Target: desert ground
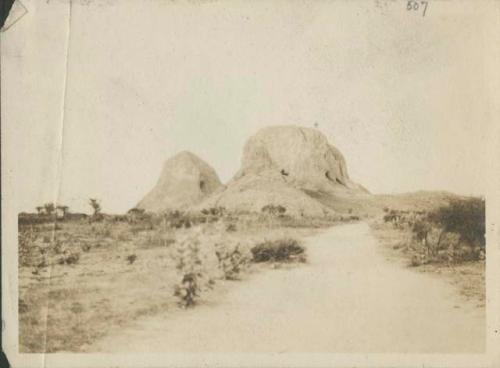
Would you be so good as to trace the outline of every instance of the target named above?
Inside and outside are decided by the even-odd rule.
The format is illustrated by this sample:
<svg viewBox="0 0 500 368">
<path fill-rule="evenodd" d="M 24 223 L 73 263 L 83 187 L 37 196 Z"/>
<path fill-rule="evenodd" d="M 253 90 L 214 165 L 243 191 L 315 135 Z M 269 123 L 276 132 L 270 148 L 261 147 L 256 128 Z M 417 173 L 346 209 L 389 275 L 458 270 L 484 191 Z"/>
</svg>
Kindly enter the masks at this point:
<svg viewBox="0 0 500 368">
<path fill-rule="evenodd" d="M 479 352 L 485 350 L 484 261 L 457 262 L 452 265 L 429 262 L 415 267 L 407 254 L 393 244 L 405 243 L 408 233 L 379 218 L 348 216 L 327 221 L 298 221 L 284 216 L 258 215 L 209 215 L 203 222 L 188 228 L 162 225 L 150 220 L 128 223 L 108 217 L 96 223 L 83 220 L 37 225 L 21 226 L 23 236 L 31 236 L 29 246 L 37 245 L 37 251 L 24 252 L 20 263 L 20 348 L 22 352 L 190 351 L 301 352 Z M 183 271 L 177 268 L 179 249 L 187 242 L 199 243 L 201 266 L 199 294 L 194 305 L 186 307 L 175 290 L 182 282 Z M 305 260 L 288 259 L 254 263 L 250 249 L 257 244 L 270 244 L 274 241 L 291 242 L 297 240 L 304 248 Z M 232 250 L 237 244 L 243 256 L 240 261 L 229 261 L 229 268 L 213 255 L 221 247 Z"/>
<path fill-rule="evenodd" d="M 155 316 L 143 318 L 125 328 L 116 330 L 90 347 L 88 351 L 197 352 L 356 352 L 378 353 L 411 352 L 417 353 L 459 352 L 483 352 L 485 347 L 485 311 L 470 300 L 465 300 L 443 280 L 433 276 L 417 273 L 385 259 L 366 222 L 333 227 L 307 239 L 308 263 L 300 267 L 272 269 L 253 275 L 240 287 L 230 286 L 218 301 L 210 301 L 185 313 L 161 313 Z"/>
<path fill-rule="evenodd" d="M 319 130 L 294 126 L 266 127 L 248 139 L 243 151 L 241 168 L 228 183 L 222 183 L 214 169 L 194 153 L 183 151 L 166 160 L 156 185 L 125 214 L 106 214 L 96 197 L 89 200 L 93 214 L 74 213 L 66 206 L 49 202 L 36 208 L 38 212 L 19 214 L 19 343 L 21 352 L 162 351 L 381 352 L 483 352 L 485 329 L 485 201 L 480 198 L 470 198 L 443 192 L 420 192 L 377 196 L 350 179 L 344 157 Z"/>
<path fill-rule="evenodd" d="M 210 216 L 200 217 L 200 221 L 210 222 L 187 227 L 183 223 L 184 219 L 176 219 L 178 223 L 171 225 L 148 219 L 132 223 L 117 221 L 111 216 L 93 224 L 86 220 L 73 220 L 52 224 L 20 225 L 19 294 L 20 350 L 26 352 L 80 351 L 114 326 L 123 326 L 140 317 L 170 310 L 183 309 L 182 298 L 174 295 L 175 286 L 182 286 L 182 278 L 200 263 L 199 292 L 202 300 L 226 278 L 237 284 L 252 263 L 247 261 L 250 246 L 261 243 L 271 244 L 273 240 L 298 238 L 319 230 L 308 223 L 302 224 L 294 220 L 249 216 L 245 220 L 241 214 L 237 222 L 230 216 Z M 242 255 L 231 260 L 217 259 L 216 251 L 230 256 L 238 245 Z M 187 249 L 192 243 L 201 249 L 199 257 Z M 320 227 L 327 224 L 315 223 Z M 186 263 L 180 268 L 179 263 Z"/>
</svg>

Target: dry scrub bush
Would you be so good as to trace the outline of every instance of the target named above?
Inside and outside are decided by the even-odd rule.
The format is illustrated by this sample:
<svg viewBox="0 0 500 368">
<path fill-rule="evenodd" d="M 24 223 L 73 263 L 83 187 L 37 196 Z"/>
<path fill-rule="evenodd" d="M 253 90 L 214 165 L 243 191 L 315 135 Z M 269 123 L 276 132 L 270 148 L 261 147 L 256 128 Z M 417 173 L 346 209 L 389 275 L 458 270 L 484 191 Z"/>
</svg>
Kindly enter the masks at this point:
<svg viewBox="0 0 500 368">
<path fill-rule="evenodd" d="M 66 250 L 63 252 L 63 256 L 58 259 L 58 263 L 61 265 L 68 265 L 77 264 L 79 261 L 80 257 L 80 253 L 76 251 L 72 251 Z"/>
<path fill-rule="evenodd" d="M 241 271 L 248 263 L 248 258 L 243 252 L 238 244 L 233 249 L 229 249 L 221 243 L 216 244 L 216 249 L 215 253 L 218 261 L 219 267 L 223 274 L 224 279 L 229 280 L 237 280 Z"/>
<path fill-rule="evenodd" d="M 216 279 L 235 280 L 240 279 L 241 274 L 250 263 L 251 254 L 247 246 L 238 242 L 236 238 L 226 232 L 226 224 L 221 221 L 214 225 L 204 225 L 193 228 L 176 231 L 176 243 L 170 250 L 178 275 L 178 280 L 174 288 L 174 295 L 178 298 L 180 306 L 185 308 L 194 306 L 204 291 L 212 288 Z"/>
<path fill-rule="evenodd" d="M 127 257 L 126 259 L 130 265 L 134 263 L 136 261 L 137 257 L 137 255 L 136 254 L 132 254 L 128 256 Z"/>
<path fill-rule="evenodd" d="M 201 212 L 202 214 L 208 216 L 222 217 L 226 215 L 227 212 L 225 207 L 212 207 L 214 208 L 202 209 Z"/>
<path fill-rule="evenodd" d="M 172 254 L 172 257 L 175 263 L 176 268 L 179 273 L 179 279 L 174 288 L 174 295 L 179 298 L 179 305 L 185 308 L 190 307 L 195 305 L 197 299 L 200 295 L 203 279 L 206 275 L 200 253 L 200 241 L 198 236 L 199 232 L 197 231 L 193 234 L 187 235 L 177 241 L 176 247 Z"/>
<path fill-rule="evenodd" d="M 472 198 L 465 200 L 460 200 L 452 201 L 449 206 L 442 207 L 429 215 L 429 221 L 439 225 L 444 231 L 459 234 L 461 240 L 475 246 L 485 249 L 485 203 L 484 199 Z"/>
<path fill-rule="evenodd" d="M 396 228 L 405 229 L 412 232 L 412 243 L 408 247 L 413 253 L 410 265 L 415 266 L 430 263 L 443 263 L 447 264 L 481 260 L 485 258 L 485 203 L 483 199 L 474 198 L 451 201 L 449 205 L 443 206 L 431 212 L 388 211 L 384 217 L 384 221 L 392 223 Z"/>
<path fill-rule="evenodd" d="M 305 262 L 305 249 L 297 240 L 289 238 L 284 238 L 276 240 L 264 242 L 254 246 L 251 250 L 253 261 L 257 263 L 262 262 L 285 262 L 296 261 Z"/>
<path fill-rule="evenodd" d="M 263 207 L 262 206 L 261 212 L 267 214 L 274 216 L 283 216 L 286 212 L 287 209 L 283 206 L 279 205 L 275 205 L 269 204 Z"/>
</svg>

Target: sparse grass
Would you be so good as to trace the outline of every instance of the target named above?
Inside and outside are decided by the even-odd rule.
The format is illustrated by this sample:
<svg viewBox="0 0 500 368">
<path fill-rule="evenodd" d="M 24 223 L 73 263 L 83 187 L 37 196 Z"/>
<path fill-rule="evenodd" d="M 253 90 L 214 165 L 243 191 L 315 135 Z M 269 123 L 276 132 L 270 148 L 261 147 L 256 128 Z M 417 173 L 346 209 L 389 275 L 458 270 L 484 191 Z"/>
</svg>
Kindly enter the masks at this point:
<svg viewBox="0 0 500 368">
<path fill-rule="evenodd" d="M 165 217 L 149 217 L 129 223 L 107 215 L 99 222 L 90 222 L 86 218 L 57 224 L 37 223 L 21 224 L 19 228 L 19 305 L 20 351 L 26 353 L 33 352 L 82 351 L 109 330 L 130 322 L 139 317 L 178 308 L 179 297 L 187 297 L 184 304 L 203 300 L 208 292 L 222 280 L 240 280 L 251 265 L 251 247 L 268 239 L 283 238 L 283 234 L 299 237 L 310 233 L 312 228 L 324 227 L 333 222 L 309 219 L 297 220 L 284 217 L 276 225 L 263 222 L 260 214 L 232 214 L 218 208 L 203 214 L 170 214 Z M 172 255 L 180 244 L 187 244 L 194 238 L 199 255 L 190 259 L 201 263 L 198 271 L 185 266 L 183 271 L 176 269 L 177 261 Z M 189 275 L 196 271 L 196 286 Z M 197 295 L 192 294 L 193 285 Z M 174 295 L 176 288 L 180 295 Z M 189 227 L 179 225 L 189 223 Z"/>
<path fill-rule="evenodd" d="M 458 292 L 466 298 L 475 301 L 478 307 L 484 307 L 485 303 L 485 260 L 454 262 L 429 262 L 422 250 L 421 245 L 415 244 L 412 232 L 405 228 L 395 227 L 391 223 L 373 222 L 371 225 L 373 233 L 384 247 L 386 251 L 387 256 L 398 262 L 413 268 L 418 272 L 422 272 L 440 275 L 457 288 Z"/>
<path fill-rule="evenodd" d="M 176 242 L 174 232 L 164 229 L 156 229 L 147 232 L 143 238 L 144 240 L 138 244 L 141 248 L 146 249 L 160 247 L 168 247 L 172 245 Z"/>
</svg>

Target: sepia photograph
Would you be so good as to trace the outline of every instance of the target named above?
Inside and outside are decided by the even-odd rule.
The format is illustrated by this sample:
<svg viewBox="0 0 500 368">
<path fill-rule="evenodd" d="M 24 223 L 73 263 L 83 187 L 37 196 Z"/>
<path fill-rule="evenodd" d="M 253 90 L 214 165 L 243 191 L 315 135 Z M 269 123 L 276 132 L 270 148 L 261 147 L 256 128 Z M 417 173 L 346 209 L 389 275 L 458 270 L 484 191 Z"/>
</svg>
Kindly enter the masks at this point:
<svg viewBox="0 0 500 368">
<path fill-rule="evenodd" d="M 2 346 L 12 367 L 304 367 L 497 367 L 500 362 L 500 230 L 499 110 L 500 3 L 496 1 L 388 1 L 62 0 L 16 0 L 1 33 L 2 301 Z"/>
</svg>

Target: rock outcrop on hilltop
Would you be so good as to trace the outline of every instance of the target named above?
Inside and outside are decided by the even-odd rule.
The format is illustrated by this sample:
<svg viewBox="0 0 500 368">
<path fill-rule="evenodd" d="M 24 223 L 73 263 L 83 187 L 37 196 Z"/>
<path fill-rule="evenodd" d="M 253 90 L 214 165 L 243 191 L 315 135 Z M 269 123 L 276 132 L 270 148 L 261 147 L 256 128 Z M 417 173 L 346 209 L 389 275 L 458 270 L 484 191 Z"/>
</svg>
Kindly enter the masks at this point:
<svg viewBox="0 0 500 368">
<path fill-rule="evenodd" d="M 140 201 L 136 207 L 151 212 L 162 212 L 167 210 L 186 209 L 199 203 L 210 195 L 219 190 L 224 188 L 218 176 L 213 168 L 204 161 L 192 153 L 185 151 L 172 157 L 165 162 L 159 179 L 154 188 Z"/>
<path fill-rule="evenodd" d="M 319 190 L 337 187 L 366 191 L 360 186 L 350 180 L 345 160 L 339 150 L 330 144 L 325 136 L 319 130 L 294 126 L 276 126 L 262 129 L 247 141 L 244 150 L 241 169 L 235 177 L 236 180 L 247 175 L 260 175 L 267 172 L 279 173 L 285 181 L 303 189 Z"/>
<path fill-rule="evenodd" d="M 317 130 L 293 126 L 277 126 L 262 129 L 247 141 L 244 150 L 241 169 L 228 184 L 225 190 L 213 195 L 201 203 L 200 207 L 222 206 L 231 210 L 260 211 L 262 207 L 269 204 L 285 206 L 288 214 L 296 216 L 323 216 L 334 212 L 331 206 L 326 206 L 311 194 L 319 193 L 325 195 L 349 197 L 358 194 L 367 192 L 364 188 L 350 180 L 345 160 L 341 153 L 329 143 L 326 137 Z"/>
</svg>

